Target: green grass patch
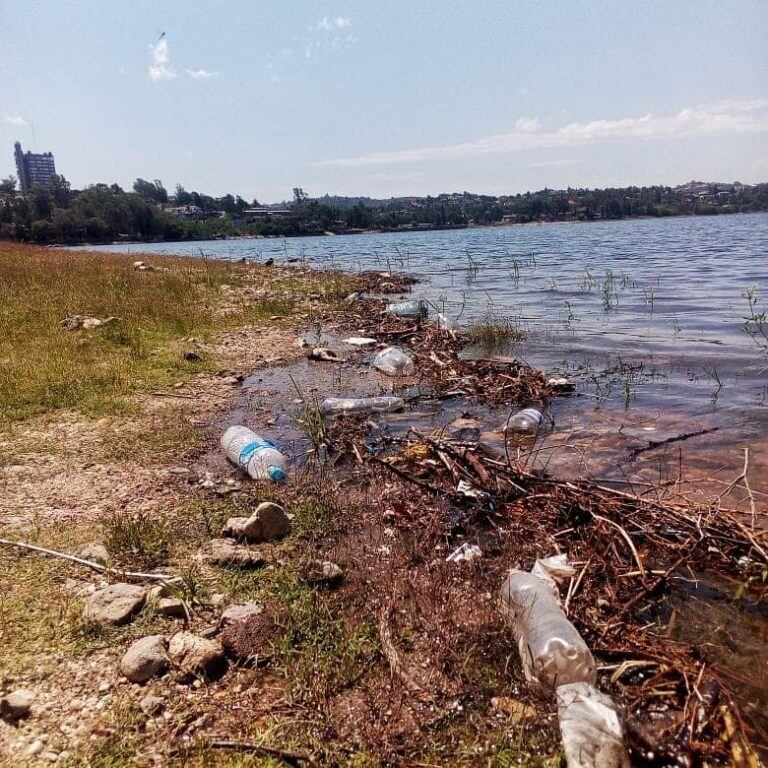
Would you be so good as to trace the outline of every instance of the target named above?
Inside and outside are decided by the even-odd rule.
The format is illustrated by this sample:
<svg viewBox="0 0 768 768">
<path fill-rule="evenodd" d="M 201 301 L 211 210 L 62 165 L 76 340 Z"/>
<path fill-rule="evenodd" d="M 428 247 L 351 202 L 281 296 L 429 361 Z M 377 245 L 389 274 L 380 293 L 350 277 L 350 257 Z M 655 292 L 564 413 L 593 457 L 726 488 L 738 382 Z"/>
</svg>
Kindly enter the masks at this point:
<svg viewBox="0 0 768 768">
<path fill-rule="evenodd" d="M 471 323 L 467 331 L 469 343 L 480 348 L 486 354 L 493 354 L 506 351 L 510 345 L 523 339 L 524 334 L 513 318 L 488 313 L 482 320 Z"/>
</svg>

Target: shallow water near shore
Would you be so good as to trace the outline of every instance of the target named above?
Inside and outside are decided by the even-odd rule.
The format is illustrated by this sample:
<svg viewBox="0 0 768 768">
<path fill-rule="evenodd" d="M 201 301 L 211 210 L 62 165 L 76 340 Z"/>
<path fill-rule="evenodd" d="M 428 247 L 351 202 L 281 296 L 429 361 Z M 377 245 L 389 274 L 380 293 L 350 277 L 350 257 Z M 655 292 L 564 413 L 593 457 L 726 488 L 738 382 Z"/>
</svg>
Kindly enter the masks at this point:
<svg viewBox="0 0 768 768">
<path fill-rule="evenodd" d="M 406 271 L 421 279 L 412 295 L 423 297 L 463 325 L 485 320 L 511 322 L 524 333 L 523 341 L 493 352 L 519 355 L 534 366 L 570 377 L 577 385 L 578 397 L 556 399 L 547 411 L 550 419 L 539 461 L 546 460 L 550 469 L 571 473 L 586 472 L 601 479 L 624 483 L 667 482 L 679 477 L 696 483 L 705 476 L 709 493 L 723 491 L 742 469 L 745 448 L 750 448 L 750 479 L 756 502 L 764 508 L 768 486 L 768 355 L 744 329 L 751 312 L 746 294 L 755 288 L 758 314 L 768 306 L 768 214 L 345 236 L 124 245 L 97 249 L 129 253 L 177 253 L 214 258 L 303 263 L 322 268 Z M 629 457 L 631 451 L 681 435 L 706 430 L 712 431 Z M 747 504 L 745 492 L 728 502 Z"/>
</svg>

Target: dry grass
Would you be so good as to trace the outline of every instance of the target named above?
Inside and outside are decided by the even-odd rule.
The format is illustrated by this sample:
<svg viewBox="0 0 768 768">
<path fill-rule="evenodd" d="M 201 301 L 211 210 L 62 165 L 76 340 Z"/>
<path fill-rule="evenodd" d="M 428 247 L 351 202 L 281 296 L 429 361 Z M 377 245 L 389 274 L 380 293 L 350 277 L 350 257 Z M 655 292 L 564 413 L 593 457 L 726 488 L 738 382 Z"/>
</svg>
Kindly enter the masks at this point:
<svg viewBox="0 0 768 768">
<path fill-rule="evenodd" d="M 88 414 L 115 412 L 126 406 L 126 395 L 166 385 L 211 366 L 210 360 L 190 361 L 184 360 L 184 338 L 209 338 L 214 332 L 293 313 L 297 299 L 312 290 L 330 302 L 350 291 L 350 280 L 341 275 L 300 274 L 255 266 L 177 257 L 151 257 L 152 271 L 135 271 L 132 256 L 76 252 L 4 243 L 0 245 L 0 421 L 10 422 L 54 410 L 74 408 Z M 106 326 L 90 331 L 68 331 L 60 326 L 61 319 L 74 315 L 118 318 Z"/>
<path fill-rule="evenodd" d="M 134 270 L 130 258 L 104 254 L 70 252 L 6 244 L 0 246 L 0 410 L 5 420 L 15 420 L 55 409 L 76 408 L 98 413 L 113 408 L 122 396 L 143 387 L 160 385 L 181 374 L 200 368 L 200 364 L 186 362 L 178 351 L 168 347 L 173 339 L 209 332 L 213 328 L 212 311 L 223 283 L 235 279 L 230 266 L 222 264 L 199 264 L 179 259 L 163 259 L 161 270 L 143 272 Z M 59 325 L 62 318 L 78 314 L 101 318 L 116 317 L 115 322 L 94 331 L 67 331 Z"/>
</svg>

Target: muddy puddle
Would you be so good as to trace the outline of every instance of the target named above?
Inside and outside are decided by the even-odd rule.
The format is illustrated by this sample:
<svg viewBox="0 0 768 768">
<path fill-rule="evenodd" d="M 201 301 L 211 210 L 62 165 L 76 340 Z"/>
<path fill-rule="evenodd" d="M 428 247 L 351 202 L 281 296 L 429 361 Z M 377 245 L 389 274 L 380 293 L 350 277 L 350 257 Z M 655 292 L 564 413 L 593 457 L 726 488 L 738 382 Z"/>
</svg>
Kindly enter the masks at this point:
<svg viewBox="0 0 768 768">
<path fill-rule="evenodd" d="M 742 485 L 730 487 L 743 468 L 743 445 L 753 446 L 749 461 L 750 486 L 758 513 L 768 511 L 768 454 L 764 424 L 740 422 L 730 425 L 700 416 L 682 425 L 679 412 L 616 401 L 637 398 L 637 388 L 658 375 L 651 366 L 623 365 L 604 369 L 576 369 L 561 365 L 550 368 L 547 373 L 567 376 L 577 389 L 571 394 L 555 398 L 544 406 L 539 403 L 520 403 L 543 407 L 545 417 L 535 443 L 521 446 L 527 465 L 569 479 L 589 477 L 602 483 L 626 488 L 640 494 L 652 488 L 700 501 L 724 494 L 723 503 L 750 513 L 750 502 Z M 343 363 L 313 361 L 303 358 L 291 364 L 255 372 L 245 380 L 242 400 L 230 423 L 242 422 L 258 431 L 266 428 L 298 466 L 308 457 L 312 443 L 300 425 L 306 409 L 314 409 L 326 397 L 362 397 L 393 394 L 403 397 L 407 404 L 404 412 L 372 416 L 372 437 L 383 430 L 392 435 L 404 435 L 412 428 L 422 432 L 463 430 L 462 439 L 479 440 L 501 453 L 516 452 L 517 445 L 505 444 L 502 428 L 514 408 L 491 408 L 459 398 L 436 400 L 428 388 L 420 388 L 414 379 L 399 383 L 371 367 L 373 352 L 343 343 L 341 338 L 328 333 L 307 331 L 299 337 L 312 347 L 321 346 L 337 351 Z M 493 350 L 468 349 L 465 354 L 477 357 L 494 355 Z"/>
</svg>

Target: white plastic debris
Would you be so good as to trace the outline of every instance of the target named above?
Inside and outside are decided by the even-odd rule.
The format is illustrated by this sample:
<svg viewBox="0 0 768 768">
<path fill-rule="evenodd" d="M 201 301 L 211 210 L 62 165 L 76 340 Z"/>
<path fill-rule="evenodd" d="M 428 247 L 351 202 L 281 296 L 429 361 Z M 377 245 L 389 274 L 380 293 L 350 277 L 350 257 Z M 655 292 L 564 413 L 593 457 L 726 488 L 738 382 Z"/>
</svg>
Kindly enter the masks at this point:
<svg viewBox="0 0 768 768">
<path fill-rule="evenodd" d="M 317 347 L 312 349 L 309 357 L 313 360 L 328 362 L 342 362 L 342 360 L 336 352 L 327 348 Z"/>
<path fill-rule="evenodd" d="M 365 398 L 325 398 L 320 407 L 321 412 L 326 415 L 337 414 L 382 413 L 400 410 L 404 408 L 405 404 L 403 399 L 395 396 L 381 396 Z"/>
<path fill-rule="evenodd" d="M 455 563 L 464 562 L 469 562 L 478 558 L 482 557 L 482 551 L 478 545 L 464 542 L 455 550 L 447 556 L 446 561 Z"/>
<path fill-rule="evenodd" d="M 456 326 L 455 322 L 443 313 L 441 312 L 436 315 L 435 322 L 439 330 L 453 330 Z"/>
<path fill-rule="evenodd" d="M 471 484 L 464 480 L 460 480 L 457 485 L 457 492 L 461 494 L 466 498 L 470 498 L 479 501 L 483 500 L 489 496 L 487 492 L 474 488 Z"/>
<path fill-rule="evenodd" d="M 363 337 L 351 337 L 343 340 L 343 343 L 355 346 L 365 347 L 366 346 L 374 346 L 377 342 L 377 340 L 373 338 Z"/>
<path fill-rule="evenodd" d="M 406 353 L 398 347 L 390 347 L 383 350 L 377 354 L 373 361 L 373 366 L 384 373 L 390 376 L 405 376 L 413 374 L 415 370 L 415 365 L 412 358 Z"/>
<path fill-rule="evenodd" d="M 630 762 L 624 742 L 624 727 L 623 714 L 610 697 L 602 693 L 592 684 L 585 682 L 576 682 L 557 686 L 556 691 L 559 724 L 564 751 L 568 768 L 629 768 Z"/>
<path fill-rule="evenodd" d="M 564 391 L 571 391 L 576 388 L 573 383 L 568 379 L 564 377 L 552 377 L 547 380 L 547 385 L 557 390 Z"/>
<path fill-rule="evenodd" d="M 575 569 L 568 562 L 567 554 L 563 553 L 561 554 L 542 559 L 537 559 L 531 571 L 532 574 L 542 579 L 549 581 L 553 584 L 558 584 L 575 575 Z"/>
</svg>

